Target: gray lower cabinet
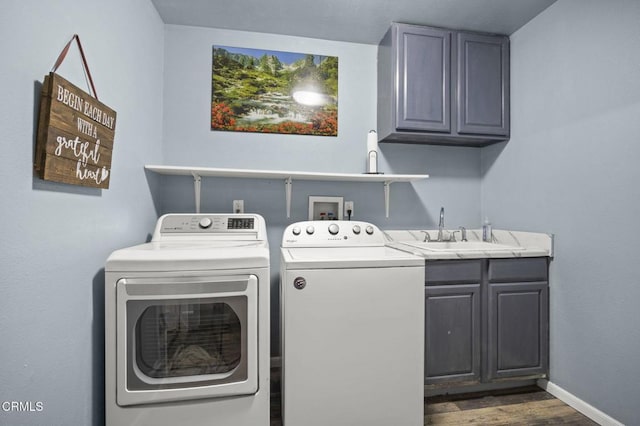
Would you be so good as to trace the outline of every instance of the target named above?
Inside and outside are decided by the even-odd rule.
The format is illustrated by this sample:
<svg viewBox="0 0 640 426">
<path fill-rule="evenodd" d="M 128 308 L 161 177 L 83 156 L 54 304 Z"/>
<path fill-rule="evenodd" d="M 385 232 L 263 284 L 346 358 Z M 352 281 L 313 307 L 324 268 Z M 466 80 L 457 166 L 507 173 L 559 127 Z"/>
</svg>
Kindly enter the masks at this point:
<svg viewBox="0 0 640 426">
<path fill-rule="evenodd" d="M 425 384 L 435 386 L 451 386 L 516 378 L 520 379 L 546 376 L 548 369 L 548 258 L 523 258 L 519 259 L 484 259 L 441 261 L 430 261 L 426 262 L 425 311 Z"/>
<path fill-rule="evenodd" d="M 514 377 L 539 377 L 548 373 L 548 320 L 549 316 L 548 309 L 549 302 L 548 287 L 548 258 L 494 259 L 488 261 L 487 285 L 487 329 L 486 380 L 504 379 Z"/>
<path fill-rule="evenodd" d="M 380 43 L 378 49 L 378 135 L 381 142 L 441 144 L 469 146 L 481 146 L 509 139 L 509 40 L 507 36 L 474 33 L 406 24 L 394 23 Z"/>
<path fill-rule="evenodd" d="M 433 384 L 472 381 L 478 381 L 480 377 L 481 336 L 480 331 L 480 284 L 459 285 L 431 286 L 426 288 L 425 325 L 425 346 L 430 348 L 438 349 L 425 351 L 425 370 L 426 382 Z"/>
<path fill-rule="evenodd" d="M 426 263 L 425 310 L 425 383 L 435 385 L 445 383 L 479 381 L 481 377 L 481 288 L 484 261 L 479 259 L 469 260 L 438 261 Z"/>
</svg>

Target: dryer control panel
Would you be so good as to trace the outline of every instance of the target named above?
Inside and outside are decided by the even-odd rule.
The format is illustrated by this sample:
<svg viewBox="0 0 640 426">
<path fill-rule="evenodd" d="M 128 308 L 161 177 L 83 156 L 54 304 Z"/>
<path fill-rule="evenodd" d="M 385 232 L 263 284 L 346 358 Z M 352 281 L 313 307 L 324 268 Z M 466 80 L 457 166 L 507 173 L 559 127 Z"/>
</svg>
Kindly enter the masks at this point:
<svg viewBox="0 0 640 426">
<path fill-rule="evenodd" d="M 368 222 L 354 221 L 305 221 L 292 224 L 287 227 L 284 233 L 282 243 L 282 247 L 339 247 L 362 246 L 384 246 L 386 242 L 383 232 L 376 226 Z"/>
<path fill-rule="evenodd" d="M 232 236 L 236 239 L 250 239 L 259 240 L 266 239 L 266 228 L 264 220 L 261 216 L 254 214 L 168 214 L 159 218 L 152 240 L 155 241 L 174 237 L 187 235 L 193 238 L 199 235 L 225 239 Z"/>
</svg>

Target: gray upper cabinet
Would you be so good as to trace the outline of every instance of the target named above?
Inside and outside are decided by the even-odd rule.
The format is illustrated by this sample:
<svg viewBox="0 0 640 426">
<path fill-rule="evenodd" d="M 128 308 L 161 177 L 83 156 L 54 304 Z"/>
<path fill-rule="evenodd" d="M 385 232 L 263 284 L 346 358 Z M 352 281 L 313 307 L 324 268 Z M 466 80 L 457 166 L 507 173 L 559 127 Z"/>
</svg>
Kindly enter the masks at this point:
<svg viewBox="0 0 640 426">
<path fill-rule="evenodd" d="M 450 99 L 448 95 L 450 88 L 450 63 L 449 59 L 451 32 L 435 29 L 412 26 L 398 33 L 399 41 L 397 62 L 401 64 L 404 72 L 398 74 L 399 84 L 396 106 L 397 128 L 402 130 L 419 131 L 449 132 L 451 128 Z M 420 74 L 420 78 L 413 77 Z"/>
<path fill-rule="evenodd" d="M 509 49 L 508 38 L 499 36 L 491 36 L 468 33 L 457 33 L 458 78 L 457 80 L 459 97 L 457 104 L 457 130 L 459 134 L 465 134 L 509 136 L 509 90 L 508 67 Z"/>
<path fill-rule="evenodd" d="M 442 144 L 466 146 L 482 146 L 509 139 L 509 37 L 465 32 L 405 24 L 394 23 L 380 43 L 378 50 L 378 134 L 381 142 Z"/>
</svg>

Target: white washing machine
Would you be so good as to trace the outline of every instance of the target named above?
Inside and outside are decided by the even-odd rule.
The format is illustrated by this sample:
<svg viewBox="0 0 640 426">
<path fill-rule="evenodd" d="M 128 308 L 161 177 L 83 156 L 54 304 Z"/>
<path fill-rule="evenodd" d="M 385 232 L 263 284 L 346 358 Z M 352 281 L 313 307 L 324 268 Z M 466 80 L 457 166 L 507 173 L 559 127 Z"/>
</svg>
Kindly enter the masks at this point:
<svg viewBox="0 0 640 426">
<path fill-rule="evenodd" d="M 108 258 L 106 265 L 105 312 L 105 405 L 107 426 L 141 425 L 222 426 L 268 426 L 270 421 L 269 318 L 269 252 L 264 218 L 253 214 L 168 214 L 158 220 L 151 242 L 116 251 Z"/>
<path fill-rule="evenodd" d="M 282 395 L 282 414 L 284 426 L 423 426 L 424 340 L 424 259 L 385 246 L 384 234 L 375 226 L 366 222 L 346 221 L 308 221 L 287 226 L 282 240 L 281 257 Z"/>
</svg>

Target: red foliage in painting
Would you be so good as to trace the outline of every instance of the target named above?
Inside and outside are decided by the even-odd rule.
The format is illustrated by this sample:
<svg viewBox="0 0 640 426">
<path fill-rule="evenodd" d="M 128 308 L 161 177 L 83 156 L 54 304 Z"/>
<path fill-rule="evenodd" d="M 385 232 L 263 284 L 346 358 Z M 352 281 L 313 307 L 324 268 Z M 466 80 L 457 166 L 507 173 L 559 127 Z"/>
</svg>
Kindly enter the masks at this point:
<svg viewBox="0 0 640 426">
<path fill-rule="evenodd" d="M 332 111 L 322 112 L 317 113 L 312 119 L 313 134 L 326 135 L 337 135 L 337 111 L 333 110 Z"/>
<path fill-rule="evenodd" d="M 276 133 L 291 134 L 312 134 L 312 128 L 311 124 L 307 123 L 303 123 L 288 121 L 277 124 Z"/>
<path fill-rule="evenodd" d="M 337 136 L 337 110 L 322 111 L 315 114 L 310 123 L 306 123 L 291 121 L 286 121 L 276 124 L 261 124 L 245 126 L 240 125 L 236 125 L 236 119 L 232 109 L 224 103 L 212 103 L 211 112 L 211 123 L 212 129 L 248 132 L 273 133 L 307 135 Z"/>
<path fill-rule="evenodd" d="M 211 113 L 211 122 L 212 128 L 219 129 L 224 129 L 231 130 L 235 125 L 236 120 L 233 117 L 233 112 L 230 107 L 223 103 L 213 103 Z"/>
</svg>

